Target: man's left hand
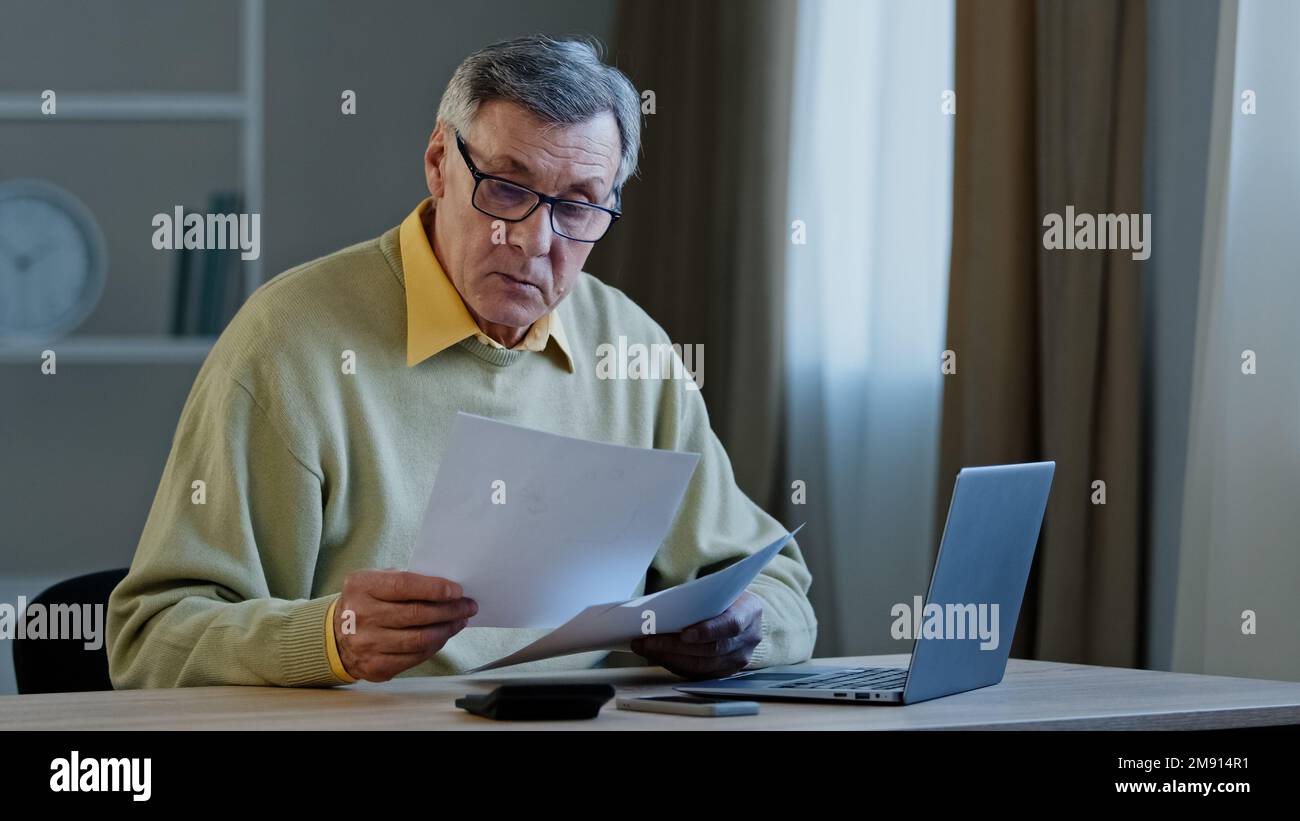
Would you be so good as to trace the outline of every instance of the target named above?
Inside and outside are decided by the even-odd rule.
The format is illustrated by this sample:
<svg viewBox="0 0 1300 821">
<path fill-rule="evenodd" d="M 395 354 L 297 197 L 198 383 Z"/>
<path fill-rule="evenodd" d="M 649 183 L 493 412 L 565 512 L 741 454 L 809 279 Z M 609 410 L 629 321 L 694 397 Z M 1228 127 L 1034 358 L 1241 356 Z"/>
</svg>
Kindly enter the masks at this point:
<svg viewBox="0 0 1300 821">
<path fill-rule="evenodd" d="M 634 652 L 680 676 L 687 678 L 715 678 L 728 676 L 744 668 L 761 639 L 762 627 L 762 603 L 760 598 L 745 590 L 727 610 L 715 617 L 695 624 L 678 633 L 643 636 L 630 643 Z"/>
</svg>

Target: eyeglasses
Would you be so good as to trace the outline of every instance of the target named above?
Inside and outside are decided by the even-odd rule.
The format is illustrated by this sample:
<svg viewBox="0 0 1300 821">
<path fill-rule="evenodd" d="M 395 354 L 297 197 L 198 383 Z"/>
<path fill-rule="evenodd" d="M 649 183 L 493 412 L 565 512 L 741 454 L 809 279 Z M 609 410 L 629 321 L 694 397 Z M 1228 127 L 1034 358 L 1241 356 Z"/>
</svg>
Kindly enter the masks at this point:
<svg viewBox="0 0 1300 821">
<path fill-rule="evenodd" d="M 475 209 L 491 217 L 509 222 L 525 221 L 542 203 L 550 206 L 552 230 L 559 236 L 580 242 L 593 243 L 601 239 L 616 220 L 621 217 L 621 211 L 590 203 L 551 197 L 505 179 L 481 172 L 471 160 L 467 147 L 458 131 L 455 142 L 475 182 L 472 203 Z M 615 189 L 615 205 L 620 205 L 621 190 Z"/>
</svg>

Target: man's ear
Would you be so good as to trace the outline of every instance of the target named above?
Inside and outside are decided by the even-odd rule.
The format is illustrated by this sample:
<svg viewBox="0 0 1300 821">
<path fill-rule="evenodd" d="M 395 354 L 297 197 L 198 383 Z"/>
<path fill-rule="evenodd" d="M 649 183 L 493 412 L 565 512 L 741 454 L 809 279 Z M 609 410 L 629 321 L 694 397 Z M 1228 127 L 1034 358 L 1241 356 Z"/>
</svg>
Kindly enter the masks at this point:
<svg viewBox="0 0 1300 821">
<path fill-rule="evenodd" d="M 445 163 L 447 156 L 447 137 L 449 130 L 440 120 L 430 138 L 424 157 L 424 168 L 428 190 L 435 200 L 440 199 L 444 196 L 446 188 Z"/>
</svg>

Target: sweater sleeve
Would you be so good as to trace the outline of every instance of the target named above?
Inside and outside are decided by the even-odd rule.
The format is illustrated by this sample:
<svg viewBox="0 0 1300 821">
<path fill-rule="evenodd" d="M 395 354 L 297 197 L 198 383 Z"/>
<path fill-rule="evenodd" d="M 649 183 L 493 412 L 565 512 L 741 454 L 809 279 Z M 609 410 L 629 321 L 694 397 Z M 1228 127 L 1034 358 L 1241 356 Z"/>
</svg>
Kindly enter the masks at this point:
<svg viewBox="0 0 1300 821">
<path fill-rule="evenodd" d="M 336 595 L 312 598 L 312 577 L 319 549 L 322 524 L 322 480 L 292 453 L 282 432 L 243 386 L 209 360 L 201 372 L 183 410 L 173 444 L 130 571 L 109 599 L 108 646 L 111 678 L 116 689 L 224 685 L 326 686 L 342 683 L 331 671 L 322 624 Z"/>
<path fill-rule="evenodd" d="M 647 580 L 648 592 L 668 588 L 725 567 L 757 551 L 785 533 L 787 529 L 748 498 L 735 482 L 729 457 L 710 426 L 704 400 L 689 379 L 671 381 L 666 389 L 666 402 L 674 407 L 660 416 L 675 421 L 675 434 L 669 438 L 674 449 L 702 454 L 665 547 L 657 555 Z M 763 602 L 762 640 L 756 648 L 746 669 L 802 662 L 811 658 L 818 625 L 807 594 L 812 577 L 793 538 L 747 588 Z"/>
</svg>

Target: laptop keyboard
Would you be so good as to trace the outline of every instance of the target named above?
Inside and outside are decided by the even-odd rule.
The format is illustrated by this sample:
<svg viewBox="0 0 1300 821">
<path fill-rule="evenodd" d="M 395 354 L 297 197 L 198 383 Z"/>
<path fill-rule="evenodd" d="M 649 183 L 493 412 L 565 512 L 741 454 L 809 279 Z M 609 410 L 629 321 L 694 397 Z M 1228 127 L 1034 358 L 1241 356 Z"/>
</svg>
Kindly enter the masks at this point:
<svg viewBox="0 0 1300 821">
<path fill-rule="evenodd" d="M 906 682 L 908 670 L 899 668 L 856 668 L 837 671 L 833 673 L 776 685 L 776 689 L 858 690 L 862 689 L 879 690 L 890 690 L 901 689 Z"/>
</svg>

